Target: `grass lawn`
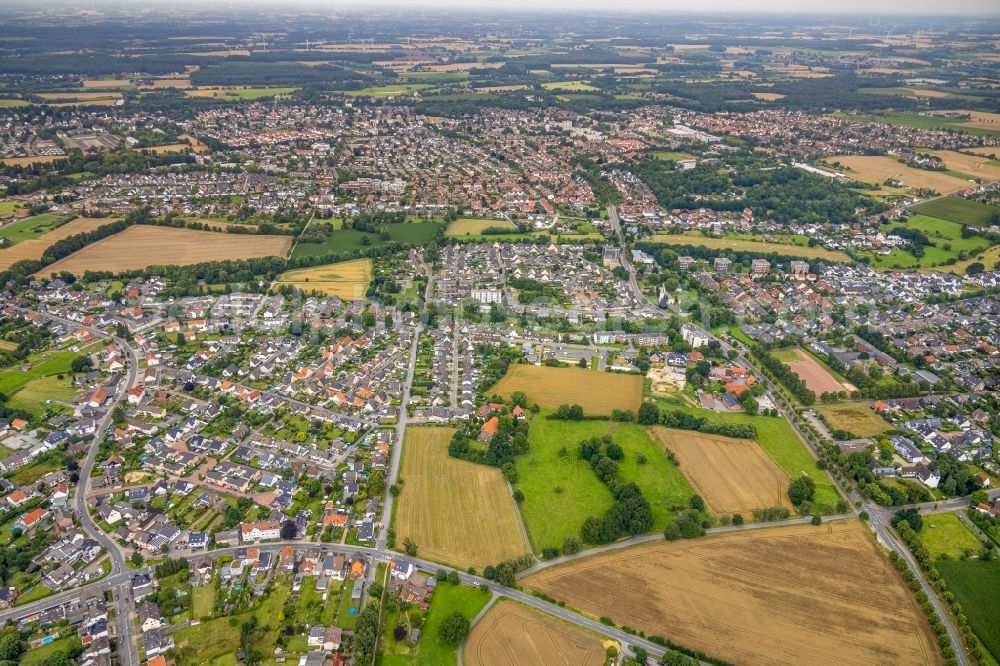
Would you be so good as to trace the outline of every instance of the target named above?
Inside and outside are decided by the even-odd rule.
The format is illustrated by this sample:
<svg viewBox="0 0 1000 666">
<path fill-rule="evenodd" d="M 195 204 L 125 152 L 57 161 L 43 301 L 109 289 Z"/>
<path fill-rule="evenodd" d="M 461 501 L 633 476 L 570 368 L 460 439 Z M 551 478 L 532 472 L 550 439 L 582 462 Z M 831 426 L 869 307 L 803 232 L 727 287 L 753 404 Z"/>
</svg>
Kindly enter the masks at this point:
<svg viewBox="0 0 1000 666">
<path fill-rule="evenodd" d="M 354 614 L 349 613 L 352 607 L 353 607 L 351 597 L 353 589 L 358 582 L 353 579 L 348 579 L 345 583 L 342 590 L 336 622 L 337 626 L 346 629 L 353 629 L 356 623 L 357 613 L 361 611 L 359 607 Z"/>
<path fill-rule="evenodd" d="M 814 507 L 825 513 L 832 513 L 841 497 L 829 476 L 820 468 L 790 426 L 783 418 L 758 415 L 752 416 L 742 413 L 721 413 L 694 407 L 680 400 L 658 398 L 657 401 L 665 408 L 679 410 L 718 422 L 735 423 L 753 423 L 757 430 L 756 440 L 771 457 L 789 476 L 793 480 L 804 474 L 812 478 L 816 485 Z"/>
<path fill-rule="evenodd" d="M 357 90 L 353 90 L 335 91 L 341 94 L 356 97 L 366 96 L 377 97 L 407 95 L 430 88 L 432 84 L 416 83 L 393 83 L 393 84 L 382 86 L 372 86 Z"/>
<path fill-rule="evenodd" d="M 296 243 L 291 258 L 317 256 L 375 247 L 385 242 L 376 234 L 350 229 L 339 229 L 332 232 L 324 243 Z M 402 223 L 384 225 L 390 241 L 414 245 L 424 245 L 435 237 L 443 227 L 443 222 L 436 220 L 425 220 L 415 219 Z"/>
<path fill-rule="evenodd" d="M 287 581 L 275 585 L 258 607 L 233 616 L 221 617 L 177 630 L 173 635 L 178 648 L 177 662 L 179 666 L 210 663 L 227 664 L 235 664 L 235 653 L 239 645 L 241 624 L 252 617 L 256 617 L 260 637 L 254 642 L 254 646 L 265 655 L 272 654 L 278 638 L 280 613 L 290 593 L 291 585 Z"/>
<path fill-rule="evenodd" d="M 832 429 L 842 429 L 851 433 L 858 437 L 873 437 L 892 429 L 892 425 L 879 416 L 864 402 L 843 402 L 828 405 L 816 404 L 813 409 L 824 416 Z"/>
<path fill-rule="evenodd" d="M 210 617 L 212 613 L 214 604 L 215 592 L 213 585 L 206 585 L 208 586 L 193 587 L 191 592 L 192 596 L 192 615 L 194 619 Z"/>
<path fill-rule="evenodd" d="M 585 421 L 577 422 L 549 420 L 540 415 L 533 419 L 529 432 L 530 451 L 517 458 L 518 486 L 524 493 L 526 499 L 519 505 L 534 549 L 538 551 L 547 547 L 562 547 L 565 537 L 572 535 L 578 536 L 584 520 L 591 516 L 601 516 L 614 503 L 610 491 L 596 476 L 588 463 L 578 458 L 577 446 L 581 440 L 611 433 L 615 442 L 622 446 L 626 456 L 619 466 L 623 480 L 636 482 L 652 506 L 656 530 L 663 529 L 672 515 L 672 507 L 686 502 L 693 492 L 686 480 L 668 458 L 662 447 L 651 439 L 641 426 L 603 421 Z M 648 461 L 641 465 L 636 461 L 641 452 Z"/>
<path fill-rule="evenodd" d="M 1000 213 L 1000 206 L 989 205 L 970 200 L 953 197 L 940 197 L 911 207 L 910 211 L 923 215 L 950 221 L 964 225 L 977 226 L 989 225 L 992 215 Z"/>
<path fill-rule="evenodd" d="M 959 559 L 965 552 L 978 553 L 982 547 L 982 542 L 962 521 L 955 513 L 943 513 L 926 515 L 923 519 L 923 526 L 919 534 L 920 540 L 935 559 L 945 556 L 954 559 Z"/>
<path fill-rule="evenodd" d="M 678 161 L 690 158 L 691 156 L 685 153 L 663 150 L 658 150 L 650 153 L 650 156 L 658 160 L 671 161 Z"/>
<path fill-rule="evenodd" d="M 40 666 L 50 657 L 59 652 L 69 653 L 74 647 L 80 644 L 80 638 L 74 635 L 70 635 L 53 641 L 45 645 L 40 645 L 25 652 L 20 659 L 19 666 Z"/>
<path fill-rule="evenodd" d="M 422 635 L 417 645 L 416 659 L 409 662 L 420 666 L 438 666 L 444 664 L 455 664 L 457 660 L 457 646 L 445 642 L 439 638 L 438 631 L 443 620 L 454 612 L 459 612 L 471 620 L 488 602 L 490 595 L 475 587 L 443 583 L 438 585 L 433 595 L 427 617 L 423 627 Z"/>
<path fill-rule="evenodd" d="M 18 469 L 10 478 L 14 483 L 21 485 L 25 485 L 33 483 L 46 474 L 55 471 L 64 469 L 65 465 L 61 456 L 54 455 L 49 458 L 44 458 Z"/>
<path fill-rule="evenodd" d="M 22 241 L 35 239 L 50 231 L 59 224 L 71 218 L 70 216 L 48 213 L 25 218 L 17 222 L 0 227 L 0 237 L 7 239 L 11 245 Z"/>
<path fill-rule="evenodd" d="M 29 591 L 17 598 L 14 605 L 17 606 L 22 605 L 45 598 L 53 594 L 52 590 L 43 585 L 35 585 Z"/>
<path fill-rule="evenodd" d="M 0 202 L 0 215 L 6 216 L 11 214 L 15 211 L 24 206 L 23 202 L 16 200 L 4 200 Z"/>
<path fill-rule="evenodd" d="M 68 350 L 52 350 L 30 355 L 27 361 L 32 367 L 26 373 L 21 370 L 20 364 L 14 368 L 10 368 L 0 373 L 0 393 L 10 396 L 33 380 L 39 378 L 69 372 L 73 360 L 81 354 Z"/>
<path fill-rule="evenodd" d="M 26 410 L 38 416 L 45 408 L 46 401 L 50 400 L 57 401 L 72 401 L 77 393 L 68 375 L 64 375 L 60 380 L 57 374 L 32 380 L 10 397 L 9 404 L 12 407 Z"/>
<path fill-rule="evenodd" d="M 962 607 L 974 632 L 995 660 L 1000 660 L 1000 624 L 997 620 L 1000 615 L 1000 595 L 996 593 L 1000 588 L 1000 561 L 994 560 L 987 562 L 976 560 L 942 560 L 935 565 L 946 582 L 950 591 L 955 595 Z"/>
</svg>

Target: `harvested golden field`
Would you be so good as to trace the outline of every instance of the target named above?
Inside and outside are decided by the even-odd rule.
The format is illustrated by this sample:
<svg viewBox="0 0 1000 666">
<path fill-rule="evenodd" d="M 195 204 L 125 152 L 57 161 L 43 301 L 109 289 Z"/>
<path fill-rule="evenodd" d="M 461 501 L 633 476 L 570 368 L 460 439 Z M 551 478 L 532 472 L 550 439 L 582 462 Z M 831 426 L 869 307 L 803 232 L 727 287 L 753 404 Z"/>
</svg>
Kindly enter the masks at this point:
<svg viewBox="0 0 1000 666">
<path fill-rule="evenodd" d="M 46 276 L 53 272 L 66 271 L 78 275 L 88 270 L 118 271 L 139 270 L 151 265 L 187 265 L 211 261 L 232 260 L 271 256 L 287 257 L 292 239 L 288 236 L 252 235 L 219 233 L 168 227 L 135 225 L 120 233 L 92 244 L 44 269 L 41 274 Z"/>
<path fill-rule="evenodd" d="M 895 160 L 894 158 L 885 156 L 854 156 L 831 156 L 828 161 L 838 161 L 846 170 L 846 175 L 862 182 L 881 184 L 888 179 L 898 180 L 911 188 L 928 188 L 943 194 L 949 194 L 969 186 L 969 182 L 944 173 L 912 168 Z"/>
<path fill-rule="evenodd" d="M 398 508 L 395 517 L 396 543 L 400 544 L 408 537 L 417 544 L 419 557 L 449 564 L 463 569 L 470 566 L 479 568 L 528 553 L 529 549 L 523 535 L 514 501 L 507 483 L 499 469 L 449 457 L 447 449 L 454 430 L 440 427 L 412 427 L 406 429 L 403 446 L 400 477 L 403 482 L 398 498 Z"/>
<path fill-rule="evenodd" d="M 605 646 L 600 638 L 574 626 L 506 599 L 500 599 L 474 627 L 464 644 L 463 663 L 473 666 L 600 666 L 605 663 Z"/>
<path fill-rule="evenodd" d="M 614 409 L 638 411 L 642 397 L 642 376 L 601 372 L 579 368 L 566 368 L 516 364 L 510 366 L 505 376 L 488 391 L 486 395 L 499 394 L 508 400 L 513 392 L 522 391 L 527 395 L 529 404 L 536 403 L 543 409 L 555 409 L 562 405 L 580 405 L 586 415 L 610 415 Z"/>
<path fill-rule="evenodd" d="M 118 78 L 116 79 L 87 79 L 83 80 L 83 86 L 85 89 L 116 88 L 127 87 L 131 85 L 129 79 Z"/>
<path fill-rule="evenodd" d="M 5 270 L 18 261 L 29 259 L 34 260 L 40 259 L 45 249 L 57 241 L 67 237 L 95 229 L 115 221 L 119 218 L 86 218 L 80 217 L 69 221 L 44 234 L 38 238 L 26 240 L 9 247 L 0 250 L 0 270 Z"/>
<path fill-rule="evenodd" d="M 768 253 L 776 253 L 808 259 L 823 259 L 834 262 L 852 263 L 851 259 L 847 254 L 818 246 L 812 247 L 741 238 L 719 237 L 708 237 L 701 234 L 658 234 L 651 237 L 652 242 L 674 245 L 681 245 L 702 246 L 714 249 L 731 249 L 741 251 Z"/>
<path fill-rule="evenodd" d="M 512 233 L 517 232 L 517 228 L 512 222 L 502 219 L 476 218 L 461 218 L 451 222 L 444 233 L 448 236 L 453 236 L 476 235 L 482 234 L 484 230 L 491 228 L 498 228 L 509 229 Z"/>
<path fill-rule="evenodd" d="M 287 271 L 278 276 L 277 285 L 291 285 L 304 291 L 318 291 L 329 296 L 336 296 L 346 300 L 360 300 L 364 299 L 372 274 L 372 263 L 370 259 L 365 258 Z"/>
<path fill-rule="evenodd" d="M 51 163 L 60 160 L 64 160 L 69 159 L 64 155 L 59 156 L 40 156 L 18 157 L 0 159 L 0 163 L 9 166 L 29 166 L 35 164 L 40 164 Z"/>
<path fill-rule="evenodd" d="M 617 550 L 546 569 L 520 581 L 525 589 L 540 591 L 594 616 L 610 616 L 616 623 L 661 636 L 729 662 L 744 664 L 801 665 L 942 664 L 937 644 L 916 599 L 860 521 L 844 521 L 819 526 L 799 525 L 710 536 L 691 541 L 659 542 Z"/>
<path fill-rule="evenodd" d="M 74 102 L 87 101 L 94 101 L 105 100 L 110 98 L 117 99 L 121 95 L 113 92 L 88 92 L 66 91 L 64 92 L 42 93 L 38 93 L 39 97 L 45 100 L 76 101 Z"/>
<path fill-rule="evenodd" d="M 954 151 L 931 151 L 931 154 L 938 156 L 943 160 L 947 168 L 961 173 L 986 180 L 993 180 L 1000 179 L 1000 167 L 991 159 Z"/>
<path fill-rule="evenodd" d="M 970 121 L 964 124 L 968 126 L 983 129 L 1000 130 L 1000 113 L 995 113 L 964 110 L 960 112 L 970 115 Z"/>
<path fill-rule="evenodd" d="M 158 78 L 154 79 L 148 84 L 143 86 L 144 89 L 185 89 L 191 87 L 191 82 L 188 76 L 178 77 Z"/>
<path fill-rule="evenodd" d="M 738 513 L 749 515 L 754 509 L 775 506 L 791 506 L 787 493 L 789 482 L 788 476 L 766 453 L 756 442 L 682 430 L 654 427 L 650 431 L 679 461 L 679 469 L 699 495 L 704 499 L 709 510 L 716 515 Z"/>
<path fill-rule="evenodd" d="M 190 151 L 194 153 L 204 153 L 209 151 L 208 146 L 194 137 L 184 134 L 179 136 L 182 142 L 151 147 L 142 149 L 156 154 L 175 153 Z"/>
<path fill-rule="evenodd" d="M 786 95 L 777 93 L 761 92 L 753 92 L 752 95 L 757 99 L 765 101 L 774 101 L 784 99 Z"/>
<path fill-rule="evenodd" d="M 799 376 L 809 389 L 815 392 L 817 396 L 825 392 L 837 392 L 847 390 L 854 390 L 854 387 L 842 383 L 833 376 L 813 357 L 801 349 L 790 350 L 797 358 L 793 360 L 783 360 L 786 366 Z"/>
</svg>

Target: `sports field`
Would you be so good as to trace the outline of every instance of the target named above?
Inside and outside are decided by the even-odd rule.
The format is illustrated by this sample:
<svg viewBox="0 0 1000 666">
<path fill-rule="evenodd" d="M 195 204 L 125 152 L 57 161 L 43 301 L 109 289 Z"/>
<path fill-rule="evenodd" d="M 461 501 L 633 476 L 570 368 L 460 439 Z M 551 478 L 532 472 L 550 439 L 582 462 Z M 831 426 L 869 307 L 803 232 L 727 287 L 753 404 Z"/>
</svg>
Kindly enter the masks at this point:
<svg viewBox="0 0 1000 666">
<path fill-rule="evenodd" d="M 490 228 L 501 228 L 516 232 L 517 228 L 514 224 L 507 220 L 503 220 L 482 218 L 460 218 L 450 223 L 444 233 L 448 236 L 454 236 L 477 235 Z"/>
<path fill-rule="evenodd" d="M 813 409 L 824 416 L 831 429 L 841 429 L 849 432 L 858 437 L 873 437 L 892 429 L 892 425 L 876 414 L 866 402 L 842 402 L 833 404 L 816 404 Z"/>
<path fill-rule="evenodd" d="M 43 275 L 65 271 L 79 275 L 86 271 L 116 271 L 139 270 L 151 265 L 189 265 L 203 262 L 245 259 L 270 256 L 286 257 L 293 239 L 288 236 L 277 236 L 219 233 L 169 227 L 135 225 L 120 233 L 92 244 L 42 270 Z"/>
<path fill-rule="evenodd" d="M 800 349 L 791 350 L 796 354 L 798 360 L 790 360 L 780 359 L 796 374 L 800 377 L 807 387 L 818 395 L 824 392 L 837 392 L 845 390 L 854 390 L 839 381 L 833 376 L 814 358 L 806 352 Z"/>
<path fill-rule="evenodd" d="M 287 271 L 278 276 L 276 286 L 291 285 L 306 292 L 317 291 L 329 296 L 337 296 L 346 300 L 359 300 L 364 299 L 372 274 L 372 264 L 371 259 L 366 258 Z"/>
<path fill-rule="evenodd" d="M 593 616 L 610 616 L 617 624 L 659 635 L 733 664 L 942 664 L 937 643 L 915 598 L 873 539 L 864 523 L 844 521 L 821 526 L 799 525 L 710 536 L 692 541 L 657 542 L 608 552 L 544 570 L 520 581 L 525 589 L 540 591 Z"/>
<path fill-rule="evenodd" d="M 47 233 L 71 216 L 49 213 L 44 213 L 39 215 L 31 216 L 9 223 L 0 227 L 0 236 L 10 245 L 37 238 Z"/>
<path fill-rule="evenodd" d="M 475 666 L 602 666 L 605 662 L 605 649 L 601 639 L 577 627 L 505 599 L 500 599 L 475 626 L 464 644 L 463 663 Z"/>
<path fill-rule="evenodd" d="M 776 506 L 792 507 L 787 492 L 790 478 L 754 441 L 731 438 L 690 431 L 655 427 L 650 430 L 656 438 L 677 457 L 680 471 L 704 500 L 709 510 L 716 515 L 738 513 L 749 515 L 754 509 Z"/>
<path fill-rule="evenodd" d="M 610 415 L 614 409 L 638 411 L 642 397 L 642 376 L 600 372 L 579 368 L 561 368 L 520 364 L 510 366 L 506 375 L 488 391 L 487 395 L 498 394 L 508 400 L 513 392 L 522 391 L 527 395 L 529 404 L 538 404 L 542 409 L 553 410 L 562 405 L 580 405 L 586 415 Z"/>
<path fill-rule="evenodd" d="M 672 245 L 681 245 L 700 246 L 712 249 L 729 249 L 743 251 L 765 253 L 775 253 L 807 259 L 821 259 L 833 262 L 852 263 L 850 257 L 842 252 L 834 251 L 818 246 L 812 247 L 752 240 L 722 237 L 707 237 L 701 234 L 693 235 L 658 234 L 651 237 L 651 242 L 662 243 Z"/>
<path fill-rule="evenodd" d="M 847 170 L 845 175 L 863 182 L 881 184 L 889 179 L 898 180 L 908 188 L 930 189 L 943 194 L 949 194 L 969 186 L 968 181 L 941 172 L 912 168 L 889 156 L 875 156 L 841 155 L 829 157 L 829 161 L 837 161 Z"/>
<path fill-rule="evenodd" d="M 0 249 L 0 269 L 6 269 L 18 261 L 29 259 L 36 260 L 41 258 L 45 250 L 58 240 L 74 235 L 93 230 L 101 226 L 114 222 L 117 218 L 85 218 L 79 217 L 53 228 L 51 223 L 41 228 L 50 230 L 44 231 L 39 235 L 27 236 L 15 245 Z M 21 225 L 38 218 L 27 218 L 16 224 Z M 60 220 L 65 219 L 65 216 L 51 216 Z M 37 224 L 30 228 L 38 228 Z"/>
<path fill-rule="evenodd" d="M 404 439 L 400 477 L 403 481 L 395 518 L 396 544 L 400 545 L 406 537 L 417 543 L 419 557 L 463 568 L 472 566 L 478 569 L 528 552 L 519 523 L 514 500 L 499 469 L 451 458 L 446 451 L 454 430 L 449 428 L 407 428 Z"/>
</svg>

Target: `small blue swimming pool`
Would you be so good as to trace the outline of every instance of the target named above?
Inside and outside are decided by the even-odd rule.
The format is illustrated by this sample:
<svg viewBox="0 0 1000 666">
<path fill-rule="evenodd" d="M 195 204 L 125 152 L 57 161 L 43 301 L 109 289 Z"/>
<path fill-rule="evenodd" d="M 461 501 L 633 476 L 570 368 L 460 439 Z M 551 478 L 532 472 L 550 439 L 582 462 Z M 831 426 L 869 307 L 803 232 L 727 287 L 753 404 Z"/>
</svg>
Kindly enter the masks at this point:
<svg viewBox="0 0 1000 666">
<path fill-rule="evenodd" d="M 41 645 L 46 645 L 56 640 L 55 636 L 50 635 L 43 638 L 40 642 Z"/>
</svg>

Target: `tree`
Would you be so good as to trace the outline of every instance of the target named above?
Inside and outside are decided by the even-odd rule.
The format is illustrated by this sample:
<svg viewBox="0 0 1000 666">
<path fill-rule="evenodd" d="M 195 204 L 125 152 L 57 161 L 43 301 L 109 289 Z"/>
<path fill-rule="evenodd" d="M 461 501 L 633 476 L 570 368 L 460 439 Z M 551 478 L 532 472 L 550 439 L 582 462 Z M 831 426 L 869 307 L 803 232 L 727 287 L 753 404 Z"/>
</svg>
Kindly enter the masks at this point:
<svg viewBox="0 0 1000 666">
<path fill-rule="evenodd" d="M 634 658 L 637 663 L 643 665 L 647 664 L 649 656 L 647 650 L 637 646 L 633 648 L 634 654 Z"/>
<path fill-rule="evenodd" d="M 689 501 L 691 508 L 696 510 L 701 511 L 705 509 L 705 504 L 703 499 L 700 495 L 696 494 L 691 497 Z"/>
<path fill-rule="evenodd" d="M 920 532 L 922 528 L 923 522 L 922 517 L 917 510 L 912 508 L 901 510 L 896 512 L 890 522 L 893 527 L 898 529 L 902 523 L 907 523 L 914 532 Z"/>
<path fill-rule="evenodd" d="M 405 553 L 414 558 L 417 554 L 417 546 L 415 542 L 408 537 L 404 539 L 403 544 Z"/>
<path fill-rule="evenodd" d="M 439 635 L 441 639 L 448 643 L 457 644 L 463 640 L 468 636 L 470 629 L 470 620 L 457 611 L 444 619 L 439 627 Z"/>
<path fill-rule="evenodd" d="M 640 406 L 637 419 L 638 423 L 644 425 L 652 425 L 657 423 L 659 419 L 659 411 L 656 405 L 651 402 L 643 402 Z"/>
<path fill-rule="evenodd" d="M 280 538 L 283 540 L 291 540 L 295 538 L 297 531 L 294 521 L 290 520 L 286 520 L 281 523 L 280 530 Z"/>
<path fill-rule="evenodd" d="M 130 561 L 133 566 L 138 567 L 142 565 L 144 561 L 142 554 L 138 551 L 134 551 L 130 558 Z"/>
<path fill-rule="evenodd" d="M 13 662 L 18 660 L 18 659 L 25 649 L 25 645 L 17 633 L 10 632 L 4 634 L 0 640 L 0 660 Z"/>
<path fill-rule="evenodd" d="M 514 391 L 511 396 L 511 401 L 513 405 L 519 406 L 523 409 L 528 409 L 528 399 L 526 393 L 519 391 Z"/>
<path fill-rule="evenodd" d="M 92 367 L 92 362 L 88 356 L 78 356 L 71 362 L 71 370 L 75 373 L 80 373 L 89 371 Z"/>
<path fill-rule="evenodd" d="M 797 506 L 802 504 L 805 501 L 811 501 L 815 494 L 815 483 L 810 477 L 803 475 L 796 479 L 790 484 L 788 492 L 790 498 L 793 504 Z"/>
</svg>

